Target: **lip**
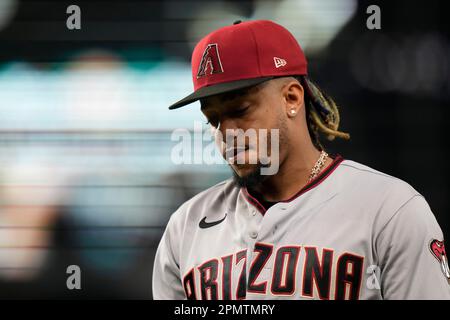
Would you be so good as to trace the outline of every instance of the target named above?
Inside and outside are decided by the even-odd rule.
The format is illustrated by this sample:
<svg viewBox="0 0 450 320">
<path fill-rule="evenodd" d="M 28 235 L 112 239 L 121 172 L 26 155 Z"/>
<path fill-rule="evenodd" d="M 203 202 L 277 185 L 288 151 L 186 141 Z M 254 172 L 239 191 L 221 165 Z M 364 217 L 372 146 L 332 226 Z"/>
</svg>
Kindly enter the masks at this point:
<svg viewBox="0 0 450 320">
<path fill-rule="evenodd" d="M 245 148 L 240 147 L 238 148 L 230 147 L 232 148 L 227 148 L 223 154 L 223 157 L 229 162 L 236 162 L 236 159 L 242 154 L 249 150 L 249 147 L 243 147 Z M 228 158 L 225 157 L 228 155 L 231 154 L 232 156 Z"/>
<path fill-rule="evenodd" d="M 225 153 L 226 154 L 232 152 L 234 153 L 244 151 L 248 149 L 248 147 L 228 147 L 230 148 L 226 148 Z"/>
</svg>

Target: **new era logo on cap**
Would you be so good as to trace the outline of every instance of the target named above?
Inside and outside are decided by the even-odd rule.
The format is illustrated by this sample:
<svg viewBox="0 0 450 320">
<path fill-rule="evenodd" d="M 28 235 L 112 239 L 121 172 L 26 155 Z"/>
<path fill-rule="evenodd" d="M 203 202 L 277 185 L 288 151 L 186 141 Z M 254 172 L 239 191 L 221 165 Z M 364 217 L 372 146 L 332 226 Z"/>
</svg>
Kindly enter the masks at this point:
<svg viewBox="0 0 450 320">
<path fill-rule="evenodd" d="M 278 68 L 286 65 L 287 64 L 286 60 L 285 60 L 281 58 L 275 57 L 273 58 L 275 65 L 275 67 Z"/>
<path fill-rule="evenodd" d="M 281 76 L 307 75 L 307 61 L 301 48 L 293 35 L 286 29 L 280 25 L 268 20 L 254 20 L 256 21 L 238 22 L 232 25 L 226 26 L 212 32 L 200 40 L 195 47 L 191 58 L 192 76 L 194 92 L 170 106 L 169 109 L 174 109 L 209 96 L 247 87 Z"/>
</svg>

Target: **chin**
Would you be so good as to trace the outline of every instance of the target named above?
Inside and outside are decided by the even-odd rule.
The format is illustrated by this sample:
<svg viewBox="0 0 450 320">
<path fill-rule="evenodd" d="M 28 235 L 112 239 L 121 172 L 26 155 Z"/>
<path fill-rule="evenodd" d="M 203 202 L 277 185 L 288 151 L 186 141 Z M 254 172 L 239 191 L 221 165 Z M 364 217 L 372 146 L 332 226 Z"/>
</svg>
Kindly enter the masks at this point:
<svg viewBox="0 0 450 320">
<path fill-rule="evenodd" d="M 236 175 L 237 175 L 242 178 L 246 178 L 245 177 L 255 173 L 258 169 L 259 171 L 259 167 L 258 165 L 244 164 L 240 165 L 238 164 L 234 164 L 231 166 Z"/>
<path fill-rule="evenodd" d="M 233 175 L 235 184 L 240 187 L 244 187 L 252 189 L 257 187 L 261 185 L 268 176 L 264 175 L 261 175 L 261 165 L 237 165 L 232 167 Z"/>
</svg>

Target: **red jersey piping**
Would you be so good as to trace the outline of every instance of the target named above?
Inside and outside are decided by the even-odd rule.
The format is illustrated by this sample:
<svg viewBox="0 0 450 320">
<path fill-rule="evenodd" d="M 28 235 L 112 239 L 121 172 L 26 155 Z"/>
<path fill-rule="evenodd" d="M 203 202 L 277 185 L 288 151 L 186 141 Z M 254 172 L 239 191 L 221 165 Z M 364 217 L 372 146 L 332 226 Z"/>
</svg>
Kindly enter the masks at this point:
<svg viewBox="0 0 450 320">
<path fill-rule="evenodd" d="M 341 155 L 337 154 L 333 160 L 333 162 L 328 165 L 318 176 L 309 182 L 304 186 L 293 196 L 286 200 L 278 201 L 282 203 L 286 203 L 290 202 L 294 200 L 306 192 L 314 188 L 324 181 L 339 165 L 344 159 Z M 244 196 L 248 202 L 256 207 L 260 213 L 264 215 L 267 210 L 258 200 L 249 193 L 245 186 L 242 190 Z"/>
</svg>

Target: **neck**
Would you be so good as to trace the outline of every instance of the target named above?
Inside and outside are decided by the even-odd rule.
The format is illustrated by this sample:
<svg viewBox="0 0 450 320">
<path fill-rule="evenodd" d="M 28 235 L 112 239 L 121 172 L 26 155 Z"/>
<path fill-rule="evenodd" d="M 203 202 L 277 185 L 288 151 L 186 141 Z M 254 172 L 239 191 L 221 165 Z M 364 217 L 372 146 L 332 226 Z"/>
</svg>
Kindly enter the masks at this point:
<svg viewBox="0 0 450 320">
<path fill-rule="evenodd" d="M 300 142 L 300 147 L 292 149 L 289 154 L 280 165 L 279 170 L 277 174 L 267 179 L 258 187 L 254 190 L 262 196 L 266 201 L 280 201 L 289 199 L 293 196 L 304 186 L 308 183 L 309 177 L 312 169 L 320 156 L 320 152 L 314 146 L 310 140 L 302 144 Z M 328 158 L 327 159 L 323 168 L 324 168 L 332 162 L 332 159 Z"/>
</svg>

